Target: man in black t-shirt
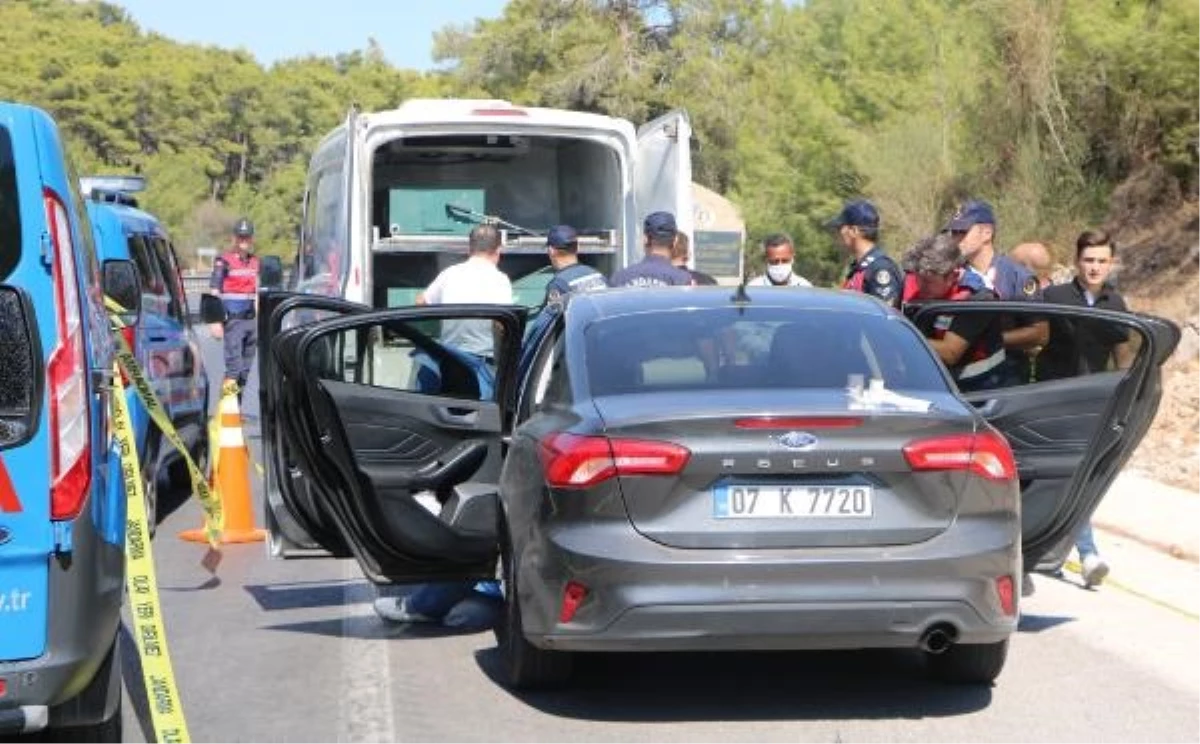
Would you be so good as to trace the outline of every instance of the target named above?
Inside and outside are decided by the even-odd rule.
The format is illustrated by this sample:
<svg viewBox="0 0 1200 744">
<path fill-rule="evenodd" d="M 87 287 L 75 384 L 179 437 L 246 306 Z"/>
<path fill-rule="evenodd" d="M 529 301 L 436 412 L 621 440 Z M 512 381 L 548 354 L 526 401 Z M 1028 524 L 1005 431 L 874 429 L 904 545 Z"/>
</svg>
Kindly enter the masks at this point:
<svg viewBox="0 0 1200 744">
<path fill-rule="evenodd" d="M 1117 324 L 1101 321 L 1058 319 L 1052 325 L 1050 339 L 1037 358 L 1038 379 L 1049 380 L 1090 374 L 1129 366 L 1133 355 L 1127 329 Z M 1077 242 L 1076 266 L 1077 276 L 1069 283 L 1048 287 L 1044 292 L 1045 302 L 1050 303 L 1128 312 L 1127 307 L 1122 297 L 1108 281 L 1115 256 L 1115 248 L 1106 232 L 1095 230 L 1083 232 Z"/>
<path fill-rule="evenodd" d="M 1052 323 L 1049 341 L 1037 358 L 1038 380 L 1057 379 L 1127 368 L 1133 363 L 1134 351 L 1129 341 L 1129 329 L 1111 322 L 1083 319 L 1055 319 Z M 1101 230 L 1087 230 L 1078 237 L 1076 247 L 1076 277 L 1069 283 L 1051 286 L 1044 291 L 1044 302 L 1127 312 L 1125 301 L 1108 281 L 1114 262 L 1116 247 L 1107 233 Z M 1091 588 L 1100 585 L 1109 572 L 1109 564 L 1099 555 L 1090 521 L 1083 526 L 1075 538 L 1085 587 Z M 1060 554 L 1064 560 L 1067 554 L 1065 550 Z"/>
<path fill-rule="evenodd" d="M 690 256 L 690 239 L 685 232 L 681 231 L 677 233 L 671 256 L 671 261 L 673 265 L 686 271 L 690 274 L 694 285 L 701 286 L 713 286 L 719 284 L 715 278 L 704 272 L 688 268 L 687 264 Z"/>
</svg>

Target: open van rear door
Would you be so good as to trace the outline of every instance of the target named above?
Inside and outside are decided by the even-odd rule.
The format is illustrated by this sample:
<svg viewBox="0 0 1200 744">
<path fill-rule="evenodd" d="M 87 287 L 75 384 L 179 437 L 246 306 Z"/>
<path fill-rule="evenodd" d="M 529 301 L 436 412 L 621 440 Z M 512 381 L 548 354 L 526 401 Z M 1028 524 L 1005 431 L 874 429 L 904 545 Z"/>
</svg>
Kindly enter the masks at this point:
<svg viewBox="0 0 1200 744">
<path fill-rule="evenodd" d="M 1055 304 L 1004 301 L 923 303 L 911 317 L 919 330 L 936 327 L 954 329 L 953 320 L 963 314 L 991 314 L 1018 323 L 1048 320 L 1051 339 L 1036 357 L 1042 359 L 1042 375 L 1032 366 L 1032 380 L 1010 381 L 1006 386 L 961 393 L 1011 443 L 1021 484 L 1022 550 L 1026 570 L 1031 570 L 1059 544 L 1071 540 L 1092 514 L 1151 425 L 1162 395 L 1161 367 L 1179 342 L 1180 330 L 1173 322 L 1151 316 Z M 1075 365 L 1069 375 L 1050 375 L 1046 357 L 1066 342 L 1075 354 L 1104 333 L 1121 334 L 1128 345 L 1103 368 L 1090 368 L 1084 363 Z"/>
<path fill-rule="evenodd" d="M 692 130 L 686 111 L 674 110 L 641 126 L 637 131 L 638 141 L 637 159 L 634 170 L 634 186 L 639 230 L 644 218 L 654 211 L 668 211 L 675 215 L 678 229 L 691 235 L 693 231 L 693 219 L 691 189 L 692 171 L 690 143 Z M 640 244 L 630 257 L 634 262 L 640 258 Z"/>
<path fill-rule="evenodd" d="M 498 451 L 514 397 L 525 311 L 514 306 L 448 305 L 369 311 L 347 308 L 337 316 L 299 324 L 259 340 L 270 359 L 264 377 L 263 431 L 288 457 L 271 456 L 269 464 L 279 477 L 279 506 L 316 546 L 338 555 L 353 554 L 367 577 L 377 583 L 494 577 L 497 553 L 498 495 L 495 484 L 476 482 L 490 453 Z M 451 328 L 464 321 L 493 329 L 494 346 L 472 355 L 449 342 Z M 284 312 L 333 307 L 336 300 L 294 296 L 277 304 L 270 316 L 278 320 Z"/>
</svg>

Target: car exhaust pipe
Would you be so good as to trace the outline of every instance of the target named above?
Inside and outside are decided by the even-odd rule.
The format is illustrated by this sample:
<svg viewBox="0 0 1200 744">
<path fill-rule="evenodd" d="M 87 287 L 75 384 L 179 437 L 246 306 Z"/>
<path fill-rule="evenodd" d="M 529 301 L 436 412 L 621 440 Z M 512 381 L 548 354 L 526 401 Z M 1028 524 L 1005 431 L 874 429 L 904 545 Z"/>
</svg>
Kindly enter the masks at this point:
<svg viewBox="0 0 1200 744">
<path fill-rule="evenodd" d="M 927 653 L 938 654 L 945 652 L 955 641 L 957 637 L 957 629 L 949 623 L 939 623 L 929 627 L 922 635 L 919 641 L 919 647 Z"/>
</svg>

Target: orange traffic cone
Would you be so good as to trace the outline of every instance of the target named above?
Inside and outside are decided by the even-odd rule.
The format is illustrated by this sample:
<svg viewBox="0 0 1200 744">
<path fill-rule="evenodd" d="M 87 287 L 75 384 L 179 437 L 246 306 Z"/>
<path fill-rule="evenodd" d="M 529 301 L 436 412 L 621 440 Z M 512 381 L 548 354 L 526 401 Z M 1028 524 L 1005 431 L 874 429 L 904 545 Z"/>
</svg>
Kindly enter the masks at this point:
<svg viewBox="0 0 1200 744">
<path fill-rule="evenodd" d="M 235 386 L 226 389 L 219 406 L 220 427 L 218 437 L 219 451 L 214 459 L 213 486 L 219 493 L 223 516 L 224 527 L 220 541 L 224 544 L 257 542 L 266 539 L 265 529 L 255 528 L 251 499 L 250 476 L 250 456 L 244 438 Z M 180 532 L 180 538 L 191 542 L 208 542 L 205 530 L 201 528 Z"/>
</svg>

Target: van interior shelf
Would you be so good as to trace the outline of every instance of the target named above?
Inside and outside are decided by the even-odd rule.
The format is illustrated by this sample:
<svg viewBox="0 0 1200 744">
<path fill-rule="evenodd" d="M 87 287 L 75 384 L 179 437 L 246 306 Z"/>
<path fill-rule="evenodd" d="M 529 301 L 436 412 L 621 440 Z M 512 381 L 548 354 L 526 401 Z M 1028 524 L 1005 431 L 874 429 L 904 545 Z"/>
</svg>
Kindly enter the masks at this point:
<svg viewBox="0 0 1200 744">
<path fill-rule="evenodd" d="M 373 245 L 373 252 L 390 253 L 455 253 L 466 254 L 468 238 L 464 235 L 431 236 L 427 235 L 396 235 L 376 238 Z M 617 251 L 618 234 L 616 230 L 598 230 L 586 232 L 580 231 L 578 242 L 580 254 L 611 254 Z M 544 253 L 546 249 L 545 237 L 512 232 L 501 229 L 502 249 L 507 253 Z"/>
</svg>

